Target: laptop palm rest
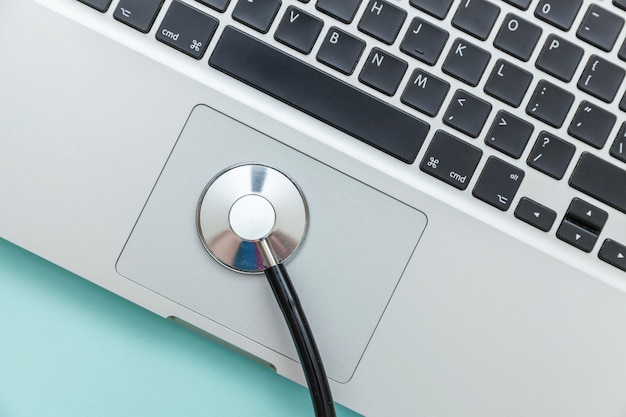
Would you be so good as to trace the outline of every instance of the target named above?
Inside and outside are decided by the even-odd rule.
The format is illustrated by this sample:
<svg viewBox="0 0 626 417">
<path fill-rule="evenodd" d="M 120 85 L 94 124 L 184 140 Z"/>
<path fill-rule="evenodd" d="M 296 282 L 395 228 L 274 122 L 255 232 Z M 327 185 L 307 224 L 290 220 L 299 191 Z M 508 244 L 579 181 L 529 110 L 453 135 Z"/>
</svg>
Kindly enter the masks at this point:
<svg viewBox="0 0 626 417">
<path fill-rule="evenodd" d="M 298 360 L 288 332 L 264 275 L 245 275 L 227 270 L 211 258 L 203 247 L 196 230 L 196 208 L 201 192 L 209 180 L 225 168 L 242 163 L 255 162 L 270 165 L 286 173 L 300 186 L 309 204 L 310 224 L 306 240 L 288 266 L 324 358 L 329 377 L 339 382 L 346 382 L 351 378 L 420 238 L 427 221 L 424 214 L 265 135 L 205 106 L 197 106 L 193 111 L 118 261 L 117 268 L 120 274 L 237 332 L 271 349 Z"/>
</svg>

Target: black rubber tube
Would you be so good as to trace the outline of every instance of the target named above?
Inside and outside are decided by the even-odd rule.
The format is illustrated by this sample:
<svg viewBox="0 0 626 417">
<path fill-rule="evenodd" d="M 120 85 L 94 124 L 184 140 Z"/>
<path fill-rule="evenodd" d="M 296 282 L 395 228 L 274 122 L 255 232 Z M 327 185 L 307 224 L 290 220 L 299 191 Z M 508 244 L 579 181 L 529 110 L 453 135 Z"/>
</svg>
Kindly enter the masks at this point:
<svg viewBox="0 0 626 417">
<path fill-rule="evenodd" d="M 336 415 L 330 387 L 320 355 L 312 333 L 296 292 L 286 270 L 282 264 L 268 268 L 265 272 L 267 278 L 286 321 L 297 350 L 303 369 L 313 404 L 316 417 L 335 417 Z"/>
</svg>

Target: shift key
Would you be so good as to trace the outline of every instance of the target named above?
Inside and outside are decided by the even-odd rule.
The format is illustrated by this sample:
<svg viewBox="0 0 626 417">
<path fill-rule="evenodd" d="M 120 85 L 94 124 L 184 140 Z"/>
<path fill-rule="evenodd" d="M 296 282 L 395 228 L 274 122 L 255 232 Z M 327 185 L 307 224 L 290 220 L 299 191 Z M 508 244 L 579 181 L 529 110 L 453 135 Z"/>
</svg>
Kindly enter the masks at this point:
<svg viewBox="0 0 626 417">
<path fill-rule="evenodd" d="M 420 165 L 421 170 L 461 190 L 466 189 L 472 177 L 481 158 L 482 154 L 481 150 L 443 131 L 437 131 Z"/>
<path fill-rule="evenodd" d="M 588 152 L 584 152 L 581 156 L 577 165 L 570 179 L 570 186 L 626 214 L 626 171 Z"/>
</svg>

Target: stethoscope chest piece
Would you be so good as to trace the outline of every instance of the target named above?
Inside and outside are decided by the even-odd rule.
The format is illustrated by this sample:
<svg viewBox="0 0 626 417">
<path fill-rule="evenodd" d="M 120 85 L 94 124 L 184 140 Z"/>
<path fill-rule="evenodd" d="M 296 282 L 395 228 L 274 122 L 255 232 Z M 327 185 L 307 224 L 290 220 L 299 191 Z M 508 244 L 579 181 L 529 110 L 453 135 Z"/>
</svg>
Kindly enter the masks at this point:
<svg viewBox="0 0 626 417">
<path fill-rule="evenodd" d="M 247 273 L 260 273 L 267 269 L 263 254 L 264 247 L 271 247 L 278 260 L 282 262 L 287 261 L 300 246 L 306 234 L 308 223 L 308 207 L 303 194 L 291 179 L 281 172 L 268 166 L 259 164 L 246 164 L 229 168 L 215 176 L 204 189 L 199 200 L 196 219 L 199 236 L 207 251 L 221 264 L 235 271 Z"/>
</svg>

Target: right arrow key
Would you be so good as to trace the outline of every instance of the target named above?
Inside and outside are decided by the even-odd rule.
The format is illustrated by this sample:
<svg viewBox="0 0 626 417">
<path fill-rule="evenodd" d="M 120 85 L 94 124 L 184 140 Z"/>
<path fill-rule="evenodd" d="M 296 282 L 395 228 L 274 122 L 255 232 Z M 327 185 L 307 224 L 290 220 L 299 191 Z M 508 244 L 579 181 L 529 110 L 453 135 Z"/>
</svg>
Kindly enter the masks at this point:
<svg viewBox="0 0 626 417">
<path fill-rule="evenodd" d="M 599 252 L 599 258 L 604 261 L 626 272 L 626 246 L 623 245 L 610 239 L 604 240 L 604 242 Z"/>
</svg>

